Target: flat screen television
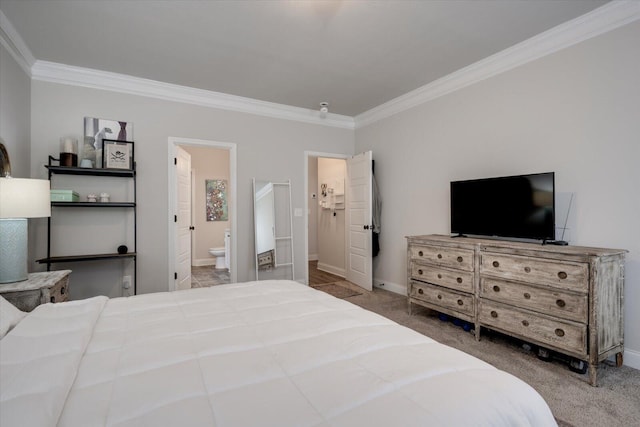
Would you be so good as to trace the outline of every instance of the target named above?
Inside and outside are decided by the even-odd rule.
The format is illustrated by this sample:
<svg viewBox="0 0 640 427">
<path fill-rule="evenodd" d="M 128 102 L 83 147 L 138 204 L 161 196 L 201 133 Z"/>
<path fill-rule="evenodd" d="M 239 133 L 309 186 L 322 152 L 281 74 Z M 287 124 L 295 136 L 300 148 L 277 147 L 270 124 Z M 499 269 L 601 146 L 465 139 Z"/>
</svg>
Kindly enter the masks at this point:
<svg viewBox="0 0 640 427">
<path fill-rule="evenodd" d="M 451 182 L 451 234 L 456 235 L 472 235 L 530 239 L 548 241 L 555 240 L 555 214 L 554 210 L 555 194 L 554 172 Z"/>
</svg>

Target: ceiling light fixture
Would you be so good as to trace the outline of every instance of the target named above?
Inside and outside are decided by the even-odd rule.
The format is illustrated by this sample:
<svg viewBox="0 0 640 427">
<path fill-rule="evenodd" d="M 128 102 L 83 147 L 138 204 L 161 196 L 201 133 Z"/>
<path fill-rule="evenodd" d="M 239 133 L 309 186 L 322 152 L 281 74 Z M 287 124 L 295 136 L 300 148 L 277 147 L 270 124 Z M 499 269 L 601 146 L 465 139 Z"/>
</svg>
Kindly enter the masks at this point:
<svg viewBox="0 0 640 427">
<path fill-rule="evenodd" d="M 320 116 L 321 118 L 325 118 L 328 112 L 328 108 L 329 104 L 328 102 L 322 102 L 318 105 L 320 105 Z"/>
</svg>

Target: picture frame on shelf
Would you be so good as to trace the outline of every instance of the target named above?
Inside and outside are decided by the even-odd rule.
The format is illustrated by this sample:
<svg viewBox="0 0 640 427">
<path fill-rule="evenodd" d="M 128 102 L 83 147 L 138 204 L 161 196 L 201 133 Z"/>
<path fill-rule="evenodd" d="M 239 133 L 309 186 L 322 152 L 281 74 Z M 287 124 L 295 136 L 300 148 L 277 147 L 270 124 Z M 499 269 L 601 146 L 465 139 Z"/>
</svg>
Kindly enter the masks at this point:
<svg viewBox="0 0 640 427">
<path fill-rule="evenodd" d="M 134 162 L 134 146 L 132 141 L 103 139 L 102 162 L 104 169 L 119 169 L 132 170 Z"/>
</svg>

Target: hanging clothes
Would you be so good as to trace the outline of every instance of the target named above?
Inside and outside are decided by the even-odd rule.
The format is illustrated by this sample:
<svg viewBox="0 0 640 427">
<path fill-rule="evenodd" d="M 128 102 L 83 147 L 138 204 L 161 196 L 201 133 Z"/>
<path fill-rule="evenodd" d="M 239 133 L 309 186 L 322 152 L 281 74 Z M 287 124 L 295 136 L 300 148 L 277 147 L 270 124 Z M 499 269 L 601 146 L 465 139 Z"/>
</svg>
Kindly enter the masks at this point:
<svg viewBox="0 0 640 427">
<path fill-rule="evenodd" d="M 380 249 L 379 240 L 379 236 L 381 229 L 381 208 L 382 202 L 379 193 L 378 188 L 375 177 L 373 173 L 375 168 L 374 165 L 374 161 L 372 161 L 372 232 L 372 256 L 374 257 L 378 255 Z"/>
</svg>

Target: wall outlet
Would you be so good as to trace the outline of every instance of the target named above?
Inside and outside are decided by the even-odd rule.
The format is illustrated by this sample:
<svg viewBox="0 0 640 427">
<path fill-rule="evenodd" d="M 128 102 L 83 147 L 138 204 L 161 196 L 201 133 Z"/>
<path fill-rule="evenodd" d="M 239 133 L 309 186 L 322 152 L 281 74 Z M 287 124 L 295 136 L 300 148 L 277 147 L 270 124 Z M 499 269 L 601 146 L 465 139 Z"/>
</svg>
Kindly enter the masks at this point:
<svg viewBox="0 0 640 427">
<path fill-rule="evenodd" d="M 124 276 L 122 281 L 122 285 L 124 289 L 128 289 L 131 288 L 131 276 Z"/>
</svg>

